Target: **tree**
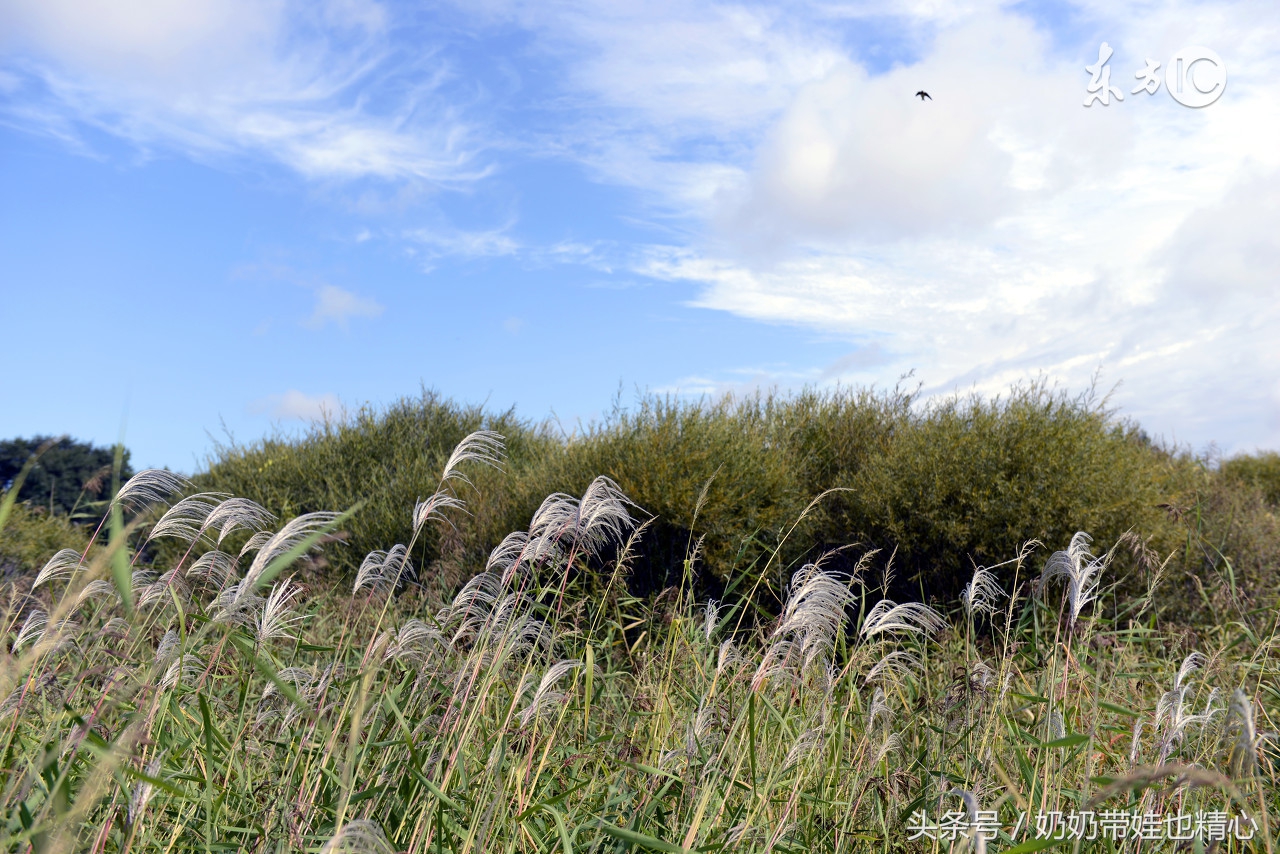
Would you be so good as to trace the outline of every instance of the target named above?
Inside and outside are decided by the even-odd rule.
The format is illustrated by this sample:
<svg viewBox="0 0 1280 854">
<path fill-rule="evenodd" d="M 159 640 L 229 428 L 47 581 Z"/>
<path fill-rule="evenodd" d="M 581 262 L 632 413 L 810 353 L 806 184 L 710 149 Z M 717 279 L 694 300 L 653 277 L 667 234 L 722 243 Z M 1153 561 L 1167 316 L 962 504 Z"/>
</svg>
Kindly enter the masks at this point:
<svg viewBox="0 0 1280 854">
<path fill-rule="evenodd" d="M 115 455 L 114 447 L 99 447 L 67 437 L 36 436 L 29 439 L 18 438 L 0 442 L 0 487 L 7 491 L 24 465 L 35 455 L 36 461 L 19 488 L 17 499 L 33 507 L 43 507 L 56 514 L 77 516 L 92 509 L 94 503 L 110 498 Z M 122 450 L 121 482 L 132 475 L 128 449 Z"/>
</svg>

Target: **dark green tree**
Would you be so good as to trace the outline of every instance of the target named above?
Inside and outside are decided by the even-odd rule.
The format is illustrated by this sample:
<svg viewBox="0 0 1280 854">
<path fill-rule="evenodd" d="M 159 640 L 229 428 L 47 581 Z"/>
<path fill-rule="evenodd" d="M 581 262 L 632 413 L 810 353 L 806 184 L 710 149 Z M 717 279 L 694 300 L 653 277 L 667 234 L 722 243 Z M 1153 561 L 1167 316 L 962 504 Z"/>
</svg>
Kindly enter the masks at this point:
<svg viewBox="0 0 1280 854">
<path fill-rule="evenodd" d="M 18 499 L 32 507 L 43 507 L 56 514 L 97 519 L 99 515 L 97 503 L 109 498 L 116 450 L 110 447 L 100 447 L 66 437 L 35 436 L 29 439 L 17 438 L 0 442 L 0 488 L 8 490 L 23 467 L 34 454 L 38 458 L 19 488 Z M 129 452 L 126 448 L 122 454 L 121 482 L 133 474 L 129 461 Z"/>
</svg>

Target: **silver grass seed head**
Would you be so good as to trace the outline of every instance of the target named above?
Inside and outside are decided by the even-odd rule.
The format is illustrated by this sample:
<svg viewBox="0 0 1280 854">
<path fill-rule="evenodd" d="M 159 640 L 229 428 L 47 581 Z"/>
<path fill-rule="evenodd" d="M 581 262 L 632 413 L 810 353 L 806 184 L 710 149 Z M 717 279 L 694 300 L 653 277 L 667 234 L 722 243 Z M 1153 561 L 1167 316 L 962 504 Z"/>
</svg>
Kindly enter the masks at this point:
<svg viewBox="0 0 1280 854">
<path fill-rule="evenodd" d="M 865 638 L 888 632 L 903 632 L 928 636 L 937 632 L 946 624 L 942 615 L 930 607 L 921 603 L 896 604 L 886 598 L 878 602 L 865 617 L 860 635 Z"/>
<path fill-rule="evenodd" d="M 112 582 L 102 579 L 96 579 L 86 584 L 77 597 L 76 604 L 77 609 L 88 602 L 98 599 L 114 599 L 119 602 L 118 591 Z"/>
<path fill-rule="evenodd" d="M 910 651 L 902 650 L 894 650 L 884 654 L 868 672 L 864 679 L 864 684 L 870 684 L 891 676 L 899 680 L 905 680 L 916 676 L 924 668 L 920 658 Z"/>
<path fill-rule="evenodd" d="M 167 668 L 161 680 L 161 689 L 170 690 L 174 688 L 180 683 L 189 684 L 195 680 L 202 674 L 205 665 L 202 659 L 195 653 L 185 653 L 173 661 Z"/>
<path fill-rule="evenodd" d="M 192 482 L 184 476 L 162 469 L 147 469 L 137 473 L 124 484 L 113 499 L 112 506 L 118 505 L 135 513 L 155 504 L 167 504 L 170 497 L 193 487 Z"/>
<path fill-rule="evenodd" d="M 180 638 L 178 632 L 173 629 L 169 629 L 160 640 L 154 658 L 155 662 L 160 665 L 165 666 L 175 657 L 179 650 L 180 642 Z"/>
<path fill-rule="evenodd" d="M 272 562 L 331 525 L 341 515 L 330 511 L 318 511 L 300 515 L 289 521 L 277 532 L 267 539 L 259 549 L 246 573 L 240 589 L 243 595 L 252 594 L 258 580 Z"/>
<path fill-rule="evenodd" d="M 703 624 L 702 628 L 705 639 L 710 642 L 717 626 L 718 610 L 718 602 L 712 598 L 705 605 L 703 611 Z"/>
<path fill-rule="evenodd" d="M 246 529 L 256 533 L 264 531 L 276 521 L 275 515 L 268 511 L 259 504 L 249 499 L 237 497 L 230 497 L 220 503 L 205 519 L 204 528 L 219 532 L 215 542 L 220 545 L 227 536 L 238 529 Z"/>
<path fill-rule="evenodd" d="M 16 655 L 22 648 L 40 639 L 48 625 L 47 614 L 43 609 L 33 609 L 26 617 L 16 637 L 11 646 L 11 653 Z"/>
<path fill-rule="evenodd" d="M 446 518 L 442 515 L 445 510 L 456 509 L 466 513 L 465 502 L 449 493 L 445 488 L 431 495 L 426 500 L 416 502 L 413 513 L 413 527 L 415 532 L 421 529 L 430 519 L 437 518 L 447 522 Z"/>
<path fill-rule="evenodd" d="M 204 535 L 208 518 L 222 502 L 232 497 L 226 493 L 200 493 L 183 499 L 174 504 L 152 527 L 148 540 L 160 537 L 171 537 L 192 543 Z"/>
<path fill-rule="evenodd" d="M 273 532 L 265 530 L 256 532 L 247 540 L 238 553 L 238 558 L 244 558 L 246 555 L 259 550 L 274 536 Z"/>
<path fill-rule="evenodd" d="M 995 613 L 999 600 L 1006 595 L 991 571 L 984 567 L 977 567 L 961 594 L 961 603 L 967 616 L 972 617 L 983 614 L 991 615 Z"/>
<path fill-rule="evenodd" d="M 501 470 L 501 465 L 505 455 L 504 437 L 495 431 L 481 430 L 469 434 L 455 447 L 443 470 L 442 481 L 457 479 L 469 484 L 471 483 L 459 469 L 463 463 L 472 461 Z"/>
<path fill-rule="evenodd" d="M 236 556 L 214 549 L 204 553 L 197 558 L 187 570 L 186 576 L 208 584 L 217 589 L 223 588 L 234 578 L 238 577 L 239 567 Z"/>
<path fill-rule="evenodd" d="M 558 661 L 552 665 L 541 679 L 533 696 L 526 708 L 518 714 L 522 726 L 527 726 L 536 719 L 552 711 L 564 696 L 562 692 L 553 690 L 555 685 L 567 674 L 583 666 L 583 662 L 576 659 Z"/>
<path fill-rule="evenodd" d="M 321 854 L 394 854 L 394 849 L 379 824 L 369 819 L 355 819 L 343 825 L 326 843 L 321 850 Z"/>
<path fill-rule="evenodd" d="M 128 823 L 133 826 L 144 813 L 153 793 L 153 784 L 143 781 L 136 785 L 133 790 L 128 807 Z M 156 756 L 144 769 L 144 773 L 149 777 L 158 778 L 162 765 L 163 756 Z"/>
<path fill-rule="evenodd" d="M 64 548 L 56 553 L 41 569 L 32 585 L 32 590 L 51 582 L 68 580 L 81 563 L 81 554 L 76 549 Z"/>
<path fill-rule="evenodd" d="M 276 585 L 266 599 L 257 620 L 256 640 L 260 645 L 272 640 L 297 640 L 295 629 L 304 621 L 305 617 L 294 612 L 290 606 L 305 591 L 290 578 Z"/>
<path fill-rule="evenodd" d="M 1100 573 L 1108 566 L 1111 556 L 1109 552 L 1095 558 L 1090 551 L 1091 536 L 1082 531 L 1075 533 L 1066 551 L 1054 552 L 1046 563 L 1038 582 L 1041 588 L 1050 580 L 1061 577 L 1065 579 L 1067 600 L 1072 622 L 1076 622 L 1084 608 L 1096 599 Z"/>
</svg>

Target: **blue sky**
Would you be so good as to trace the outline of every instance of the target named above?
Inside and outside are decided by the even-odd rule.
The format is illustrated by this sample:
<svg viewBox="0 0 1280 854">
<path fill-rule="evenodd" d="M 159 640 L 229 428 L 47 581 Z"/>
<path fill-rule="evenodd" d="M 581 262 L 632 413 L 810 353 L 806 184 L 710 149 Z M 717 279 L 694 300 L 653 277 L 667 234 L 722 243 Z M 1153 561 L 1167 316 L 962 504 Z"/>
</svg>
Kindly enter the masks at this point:
<svg viewBox="0 0 1280 854">
<path fill-rule="evenodd" d="M 245 442 L 275 429 L 295 432 L 322 412 L 385 404 L 426 386 L 458 399 L 575 425 L 644 390 L 693 395 L 846 383 L 892 385 L 911 370 L 926 394 L 997 393 L 1032 377 L 1081 391 L 1097 373 L 1121 411 L 1167 439 L 1230 451 L 1280 446 L 1280 309 L 1274 272 L 1280 268 L 1280 15 L 1271 4 L 779 4 L 495 2 L 423 5 L 349 0 L 322 2 L 15 0 L 0 7 L 0 299 L 11 360 L 0 378 L 0 436 L 63 433 L 107 443 L 123 430 L 138 464 L 193 470 L 224 430 Z M 1216 49 L 1230 73 L 1225 95 L 1201 110 L 1131 89 L 1146 57 L 1162 62 L 1190 44 Z M 1126 100 L 1084 108 L 1085 89 L 1102 40 L 1114 47 L 1112 82 Z"/>
</svg>

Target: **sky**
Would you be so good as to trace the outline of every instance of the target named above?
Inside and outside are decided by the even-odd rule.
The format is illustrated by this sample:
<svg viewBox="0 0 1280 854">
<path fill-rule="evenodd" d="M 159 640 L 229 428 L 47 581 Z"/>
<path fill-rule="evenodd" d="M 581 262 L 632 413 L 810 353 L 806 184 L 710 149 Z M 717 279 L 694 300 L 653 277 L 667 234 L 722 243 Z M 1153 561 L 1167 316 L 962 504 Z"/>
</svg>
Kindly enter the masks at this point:
<svg viewBox="0 0 1280 854">
<path fill-rule="evenodd" d="M 923 400 L 954 393 L 996 395 L 1033 380 L 1076 394 L 1095 384 L 1117 410 L 1166 442 L 1230 454 L 1280 445 L 1280 6 L 1261 3 L 616 2 L 474 0 L 456 5 L 345 0 L 0 0 L 0 326 L 9 355 L 0 374 L 0 436 L 65 434 L 107 445 L 123 435 L 136 465 L 199 470 L 216 443 L 305 430 L 314 419 L 382 406 L 423 389 L 575 429 L 645 392 L 686 396 L 844 386 L 918 387 Z M 1180 104 L 1170 84 L 1188 101 L 1197 87 L 1219 96 L 1205 107 Z"/>
</svg>

